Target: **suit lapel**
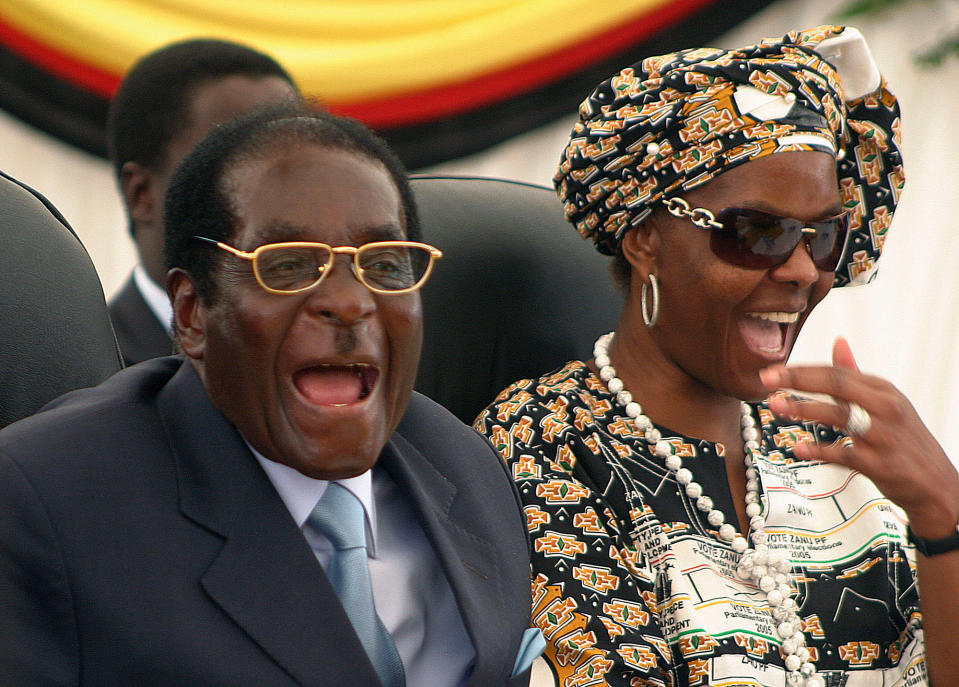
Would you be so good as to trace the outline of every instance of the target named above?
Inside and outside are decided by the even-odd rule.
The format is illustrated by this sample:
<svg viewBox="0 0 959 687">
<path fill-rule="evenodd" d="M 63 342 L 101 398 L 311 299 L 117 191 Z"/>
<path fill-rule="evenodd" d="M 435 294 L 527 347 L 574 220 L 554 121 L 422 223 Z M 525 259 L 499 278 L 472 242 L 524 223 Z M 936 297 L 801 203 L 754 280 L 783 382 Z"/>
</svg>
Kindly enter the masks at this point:
<svg viewBox="0 0 959 687">
<path fill-rule="evenodd" d="M 476 653 L 476 662 L 468 684 L 476 687 L 501 683 L 503 679 L 501 657 L 508 650 L 508 633 L 499 631 L 507 624 L 497 602 L 501 599 L 496 554 L 492 543 L 478 536 L 469 525 L 456 516 L 457 487 L 399 433 L 395 433 L 383 451 L 379 464 L 386 468 L 394 480 L 410 499 L 427 536 L 434 548 L 452 588 L 462 618 Z"/>
<path fill-rule="evenodd" d="M 308 545 L 279 496 L 233 426 L 212 406 L 193 367 L 186 362 L 159 396 L 158 405 L 177 463 L 181 512 L 187 517 L 223 538 L 224 543 L 200 582 L 213 601 L 289 674 L 301 685 L 344 684 L 344 676 L 350 675 L 350 684 L 377 685 L 378 679 L 334 591 Z"/>
</svg>

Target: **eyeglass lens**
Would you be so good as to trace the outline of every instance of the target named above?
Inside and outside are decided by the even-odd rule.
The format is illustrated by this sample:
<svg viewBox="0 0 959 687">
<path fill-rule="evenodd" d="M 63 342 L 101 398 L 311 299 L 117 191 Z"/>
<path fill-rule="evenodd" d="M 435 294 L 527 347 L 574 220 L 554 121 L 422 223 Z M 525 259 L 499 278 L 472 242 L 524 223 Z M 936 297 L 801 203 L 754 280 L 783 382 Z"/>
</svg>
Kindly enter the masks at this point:
<svg viewBox="0 0 959 687">
<path fill-rule="evenodd" d="M 361 246 L 356 257 L 357 277 L 368 286 L 385 291 L 400 291 L 414 287 L 424 278 L 432 257 L 427 247 L 400 245 L 379 245 L 375 243 Z M 332 250 L 326 246 L 267 247 L 257 254 L 255 267 L 263 284 L 278 291 L 295 291 L 307 288 L 320 280 L 332 264 Z"/>
<path fill-rule="evenodd" d="M 718 257 L 733 264 L 755 269 L 767 269 L 785 263 L 802 240 L 807 239 L 812 260 L 820 271 L 834 271 L 843 253 L 848 227 L 848 216 L 844 215 L 820 221 L 808 222 L 779 216 L 757 210 L 742 208 L 727 208 L 719 213 L 716 218 L 724 227 L 711 232 L 711 248 Z M 815 235 L 802 232 L 805 227 L 815 229 Z"/>
</svg>

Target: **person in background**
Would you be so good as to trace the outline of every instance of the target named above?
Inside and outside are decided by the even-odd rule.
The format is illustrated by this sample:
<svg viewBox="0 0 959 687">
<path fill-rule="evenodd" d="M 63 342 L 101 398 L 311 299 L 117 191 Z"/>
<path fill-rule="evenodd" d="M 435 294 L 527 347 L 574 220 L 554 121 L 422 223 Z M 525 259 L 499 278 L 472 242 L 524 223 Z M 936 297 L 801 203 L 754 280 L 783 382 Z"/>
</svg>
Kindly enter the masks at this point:
<svg viewBox="0 0 959 687">
<path fill-rule="evenodd" d="M 168 184 L 177 165 L 213 127 L 264 105 L 300 97 L 296 86 L 287 71 L 270 56 L 243 45 L 216 39 L 190 39 L 165 46 L 141 58 L 126 75 L 110 104 L 107 127 L 107 145 L 129 221 L 129 230 L 137 249 L 139 261 L 130 277 L 109 303 L 109 312 L 126 365 L 172 353 L 172 314 L 164 288 L 166 275 L 163 254 L 163 207 Z"/>
<path fill-rule="evenodd" d="M 516 491 L 500 458 L 484 439 L 433 402 L 413 392 L 422 335 L 421 289 L 441 252 L 421 242 L 417 210 L 403 166 L 385 144 L 360 123 L 289 104 L 218 126 L 184 161 L 171 182 L 166 208 L 166 258 L 176 337 L 183 354 L 156 359 L 124 369 L 96 388 L 77 391 L 0 432 L 0 683 L 5 687 L 150 685 L 154 687 L 381 685 L 388 687 L 521 687 L 529 682 L 531 661 L 542 649 L 540 631 L 530 628 L 529 550 Z"/>
<path fill-rule="evenodd" d="M 645 59 L 600 84 L 584 101 L 554 181 L 570 222 L 608 256 L 627 299 L 617 329 L 597 339 L 593 358 L 507 388 L 475 424 L 505 456 L 520 491 L 533 544 L 533 618 L 550 642 L 545 656 L 560 685 L 896 686 L 959 684 L 959 655 L 952 646 L 959 609 L 959 474 L 906 398 L 891 383 L 859 371 L 846 341 L 836 340 L 832 366 L 785 366 L 802 324 L 831 288 L 866 282 L 872 276 L 903 187 L 899 109 L 857 29 L 826 25 L 736 50 L 692 49 Z"/>
</svg>

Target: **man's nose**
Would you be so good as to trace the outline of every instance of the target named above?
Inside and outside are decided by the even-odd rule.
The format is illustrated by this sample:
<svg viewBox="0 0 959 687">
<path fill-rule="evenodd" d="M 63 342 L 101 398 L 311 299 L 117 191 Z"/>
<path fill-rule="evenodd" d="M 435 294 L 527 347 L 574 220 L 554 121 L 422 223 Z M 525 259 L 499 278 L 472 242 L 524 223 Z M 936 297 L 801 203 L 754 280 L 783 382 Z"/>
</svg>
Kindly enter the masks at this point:
<svg viewBox="0 0 959 687">
<path fill-rule="evenodd" d="M 359 281 L 353 269 L 352 255 L 336 255 L 324 280 L 309 293 L 307 305 L 311 312 L 340 324 L 349 325 L 354 324 L 366 318 L 376 310 L 376 302 L 375 295 Z"/>
</svg>

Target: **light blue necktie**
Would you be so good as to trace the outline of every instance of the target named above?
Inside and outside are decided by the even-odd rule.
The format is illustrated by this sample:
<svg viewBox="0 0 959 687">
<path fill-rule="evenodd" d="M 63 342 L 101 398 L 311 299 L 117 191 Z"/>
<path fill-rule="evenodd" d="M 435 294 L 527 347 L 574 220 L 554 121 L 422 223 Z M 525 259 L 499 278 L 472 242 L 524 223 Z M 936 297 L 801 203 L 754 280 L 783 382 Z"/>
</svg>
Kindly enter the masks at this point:
<svg viewBox="0 0 959 687">
<path fill-rule="evenodd" d="M 335 550 L 326 572 L 384 687 L 405 687 L 405 676 L 403 666 L 392 639 L 376 613 L 367 559 L 365 518 L 363 505 L 349 490 L 331 481 L 307 521 L 328 538 Z"/>
</svg>

